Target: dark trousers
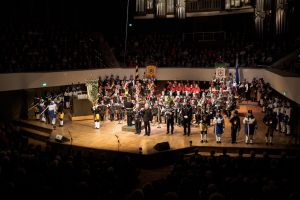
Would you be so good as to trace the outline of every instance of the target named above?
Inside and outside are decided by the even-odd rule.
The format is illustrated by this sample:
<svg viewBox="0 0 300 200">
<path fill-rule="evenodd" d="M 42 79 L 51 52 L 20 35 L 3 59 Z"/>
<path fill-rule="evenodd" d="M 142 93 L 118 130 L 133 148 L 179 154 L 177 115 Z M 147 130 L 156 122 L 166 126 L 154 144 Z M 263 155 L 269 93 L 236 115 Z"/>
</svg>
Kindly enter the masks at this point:
<svg viewBox="0 0 300 200">
<path fill-rule="evenodd" d="M 184 134 L 185 136 L 187 134 L 189 137 L 190 133 L 190 127 L 191 129 L 190 124 L 190 120 L 183 120 Z"/>
<path fill-rule="evenodd" d="M 114 121 L 114 113 L 110 113 L 110 120 L 113 121 Z"/>
<path fill-rule="evenodd" d="M 127 114 L 127 126 L 132 126 L 132 121 L 133 117 L 132 119 L 132 114 L 133 113 L 129 112 Z"/>
<path fill-rule="evenodd" d="M 140 119 L 136 119 L 135 121 L 135 125 L 136 133 L 139 134 L 141 133 L 141 120 Z"/>
<path fill-rule="evenodd" d="M 144 121 L 145 135 L 150 135 L 151 130 L 150 125 L 150 121 Z"/>
<path fill-rule="evenodd" d="M 104 118 L 104 116 L 105 118 L 104 113 L 100 113 L 100 120 L 103 121 L 106 119 Z"/>
<path fill-rule="evenodd" d="M 173 134 L 174 128 L 174 119 L 168 119 L 167 122 L 167 132 L 168 134 L 171 126 L 171 134 Z"/>
<path fill-rule="evenodd" d="M 232 143 L 236 143 L 236 138 L 238 130 L 238 128 L 232 127 L 231 129 L 231 133 Z"/>
</svg>

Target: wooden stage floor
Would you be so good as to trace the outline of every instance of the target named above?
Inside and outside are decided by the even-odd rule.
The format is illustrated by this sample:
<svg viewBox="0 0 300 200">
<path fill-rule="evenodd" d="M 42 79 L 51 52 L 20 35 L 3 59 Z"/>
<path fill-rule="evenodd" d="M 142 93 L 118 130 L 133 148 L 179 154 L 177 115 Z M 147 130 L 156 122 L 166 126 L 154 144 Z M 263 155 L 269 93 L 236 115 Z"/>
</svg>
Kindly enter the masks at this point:
<svg viewBox="0 0 300 200">
<path fill-rule="evenodd" d="M 169 142 L 171 150 L 176 150 L 190 147 L 190 141 L 192 141 L 192 147 L 198 146 L 201 153 L 201 147 L 217 148 L 222 147 L 239 149 L 240 148 L 251 148 L 282 149 L 294 147 L 295 139 L 291 136 L 286 136 L 283 134 L 275 132 L 272 146 L 265 144 L 265 135 L 266 127 L 262 122 L 263 114 L 260 107 L 250 103 L 248 104 L 239 105 L 239 111 L 241 115 L 241 121 L 248 109 L 252 109 L 254 115 L 258 121 L 258 129 L 255 135 L 254 144 L 245 144 L 245 137 L 243 127 L 237 138 L 237 144 L 231 144 L 230 125 L 227 118 L 225 120 L 225 130 L 223 135 L 221 144 L 217 144 L 213 132 L 213 127 L 210 127 L 208 133 L 208 143 L 201 143 L 200 140 L 199 127 L 192 126 L 190 136 L 183 136 L 183 128 L 175 125 L 174 134 L 170 135 L 166 134 L 166 124 L 162 124 L 159 129 L 155 123 L 151 125 L 151 136 L 144 136 L 144 129 L 140 135 L 137 135 L 133 132 L 122 131 L 122 127 L 127 124 L 124 120 L 122 124 L 118 124 L 118 121 L 109 121 L 101 122 L 101 125 L 100 129 L 95 129 L 93 120 L 74 121 L 66 120 L 64 127 L 57 127 L 57 129 L 53 131 L 50 137 L 50 141 L 54 141 L 56 135 L 59 134 L 69 139 L 72 137 L 72 146 L 84 147 L 94 149 L 125 152 L 132 153 L 139 153 L 139 148 L 142 147 L 142 154 L 151 154 L 159 152 L 153 148 L 155 144 L 163 142 Z M 66 145 L 71 145 L 71 140 L 64 143 Z M 37 124 L 42 122 L 33 122 Z M 120 143 L 118 145 L 118 138 Z"/>
</svg>

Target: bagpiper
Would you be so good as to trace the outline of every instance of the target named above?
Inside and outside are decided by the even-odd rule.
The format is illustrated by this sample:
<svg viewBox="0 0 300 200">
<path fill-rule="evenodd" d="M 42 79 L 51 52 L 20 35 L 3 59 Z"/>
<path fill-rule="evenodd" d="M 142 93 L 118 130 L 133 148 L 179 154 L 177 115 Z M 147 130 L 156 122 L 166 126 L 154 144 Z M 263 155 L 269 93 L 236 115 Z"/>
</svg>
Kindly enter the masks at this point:
<svg viewBox="0 0 300 200">
<path fill-rule="evenodd" d="M 62 101 L 61 100 L 58 107 L 58 111 L 57 109 L 58 112 L 59 124 L 60 127 L 63 127 L 64 123 L 64 102 Z"/>
<path fill-rule="evenodd" d="M 216 141 L 217 143 L 221 143 L 221 137 L 224 131 L 225 125 L 224 121 L 224 117 L 222 115 L 220 110 L 219 109 L 215 116 L 213 120 L 214 128 L 215 135 L 216 137 Z"/>
<path fill-rule="evenodd" d="M 238 112 L 236 109 L 234 112 L 234 116 L 230 119 L 231 127 L 231 132 L 232 144 L 236 144 L 237 142 L 236 143 L 236 138 L 240 130 L 240 119 L 238 113 Z"/>
<path fill-rule="evenodd" d="M 209 113 L 208 115 L 207 111 L 206 113 L 204 108 L 201 109 L 200 117 L 200 121 L 199 119 L 200 125 L 200 131 L 201 143 L 206 142 L 206 143 L 208 142 L 207 137 L 208 126 L 210 125 Z"/>
<path fill-rule="evenodd" d="M 267 131 L 265 135 L 265 138 L 266 144 L 271 144 L 272 146 L 273 140 L 272 142 L 273 137 L 274 129 L 275 131 L 278 122 L 277 119 L 276 114 L 274 113 L 270 110 L 269 109 L 266 113 L 266 114 L 263 119 L 264 124 L 267 126 Z"/>
<path fill-rule="evenodd" d="M 98 104 L 97 103 L 92 107 L 92 111 L 94 115 L 94 118 L 95 128 L 98 129 L 100 128 L 100 109 Z"/>
<path fill-rule="evenodd" d="M 166 104 L 165 114 L 165 118 L 167 123 L 167 134 L 169 134 L 170 133 L 170 129 L 171 129 L 171 134 L 173 134 L 174 130 L 174 109 L 172 107 L 172 103 L 167 103 L 169 104 Z"/>
<path fill-rule="evenodd" d="M 247 115 L 243 120 L 245 135 L 246 136 L 245 140 L 246 144 L 248 144 L 250 139 L 250 144 L 253 144 L 253 138 L 255 130 L 256 128 L 257 130 L 257 123 L 255 118 L 252 113 L 252 110 L 248 110 L 248 114 Z"/>
</svg>

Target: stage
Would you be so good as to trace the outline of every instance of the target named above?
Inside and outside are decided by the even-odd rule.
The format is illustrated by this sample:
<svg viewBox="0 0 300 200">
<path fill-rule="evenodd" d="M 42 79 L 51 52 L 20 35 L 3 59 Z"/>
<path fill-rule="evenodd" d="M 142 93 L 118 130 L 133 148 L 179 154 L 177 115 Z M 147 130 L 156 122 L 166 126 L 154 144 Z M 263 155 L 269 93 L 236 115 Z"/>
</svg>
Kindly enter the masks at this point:
<svg viewBox="0 0 300 200">
<path fill-rule="evenodd" d="M 266 126 L 262 123 L 262 119 L 265 114 L 261 112 L 261 108 L 254 103 L 249 103 L 245 102 L 239 105 L 239 110 L 242 122 L 243 117 L 249 109 L 251 109 L 258 122 L 258 128 L 254 138 L 254 144 L 245 144 L 245 136 L 243 126 L 237 138 L 237 144 L 231 144 L 230 125 L 227 118 L 225 118 L 225 130 L 222 136 L 222 143 L 217 145 L 213 131 L 213 127 L 210 127 L 208 131 L 208 143 L 201 143 L 200 138 L 199 127 L 192 125 L 190 136 L 183 136 L 183 127 L 174 126 L 174 135 L 166 134 L 166 124 L 161 124 L 161 128 L 157 128 L 157 124 L 151 124 L 151 136 L 144 136 L 144 129 L 140 135 L 138 135 L 129 131 L 122 131 L 122 127 L 127 125 L 125 120 L 120 124 L 116 121 L 102 121 L 100 129 L 95 129 L 93 120 L 80 120 L 72 121 L 69 113 L 65 114 L 64 127 L 58 127 L 50 133 L 48 142 L 54 144 L 61 143 L 64 145 L 72 145 L 72 147 L 80 147 L 92 149 L 148 155 L 160 152 L 154 149 L 154 147 L 157 143 L 168 142 L 170 146 L 170 150 L 193 149 L 197 148 L 200 151 L 223 148 L 225 147 L 229 149 L 238 149 L 242 148 L 249 149 L 257 149 L 264 150 L 276 149 L 280 150 L 291 149 L 295 149 L 295 138 L 292 136 L 287 136 L 278 132 L 274 132 L 273 145 L 265 145 L 265 138 Z M 38 127 L 41 126 L 45 126 L 45 124 L 41 122 L 32 120 L 28 122 Z M 57 135 L 65 136 L 66 140 L 58 143 L 55 139 Z M 140 153 L 140 147 L 142 151 Z"/>
</svg>

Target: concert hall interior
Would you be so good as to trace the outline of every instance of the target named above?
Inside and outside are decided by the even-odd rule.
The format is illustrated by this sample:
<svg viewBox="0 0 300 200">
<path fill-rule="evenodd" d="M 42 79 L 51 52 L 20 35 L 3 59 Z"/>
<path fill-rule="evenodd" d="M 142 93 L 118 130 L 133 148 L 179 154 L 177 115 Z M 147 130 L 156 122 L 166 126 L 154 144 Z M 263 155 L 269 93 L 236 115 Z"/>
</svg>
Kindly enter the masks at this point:
<svg viewBox="0 0 300 200">
<path fill-rule="evenodd" d="M 298 87 L 300 83 L 300 28 L 299 24 L 300 1 L 296 0 L 112 0 L 108 1 L 34 0 L 12 0 L 1 3 L 0 10 L 0 127 L 0 199 L 26 198 L 31 199 L 75 198 L 117 200 L 172 200 L 195 199 L 213 200 L 238 199 L 249 200 L 260 199 L 300 199 L 299 181 L 300 177 L 300 95 Z"/>
</svg>

